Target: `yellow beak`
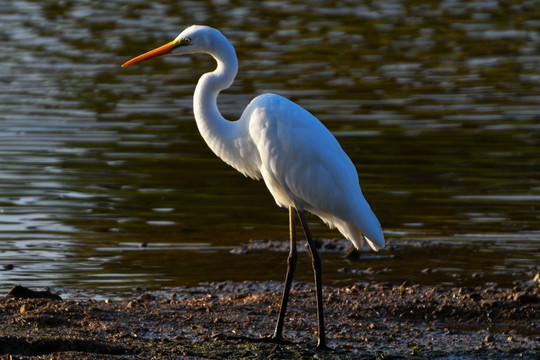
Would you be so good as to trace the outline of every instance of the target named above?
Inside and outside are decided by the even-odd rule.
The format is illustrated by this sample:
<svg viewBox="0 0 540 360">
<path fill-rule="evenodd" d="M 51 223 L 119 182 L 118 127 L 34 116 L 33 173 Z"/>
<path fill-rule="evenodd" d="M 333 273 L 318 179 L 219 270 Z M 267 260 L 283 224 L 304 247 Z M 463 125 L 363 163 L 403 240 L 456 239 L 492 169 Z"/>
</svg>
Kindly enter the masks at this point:
<svg viewBox="0 0 540 360">
<path fill-rule="evenodd" d="M 125 67 L 133 64 L 151 59 L 157 57 L 165 55 L 169 53 L 176 47 L 176 41 L 172 41 L 155 49 L 138 56 L 124 63 L 121 67 Z"/>
</svg>

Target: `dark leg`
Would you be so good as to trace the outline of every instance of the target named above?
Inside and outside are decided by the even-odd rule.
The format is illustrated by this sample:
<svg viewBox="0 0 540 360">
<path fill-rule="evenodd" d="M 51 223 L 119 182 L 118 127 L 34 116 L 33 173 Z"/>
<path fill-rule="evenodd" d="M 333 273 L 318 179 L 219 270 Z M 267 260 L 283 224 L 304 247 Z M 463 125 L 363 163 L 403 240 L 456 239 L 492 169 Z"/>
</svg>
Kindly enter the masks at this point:
<svg viewBox="0 0 540 360">
<path fill-rule="evenodd" d="M 293 276 L 297 261 L 296 237 L 295 226 L 295 219 L 294 208 L 290 206 L 289 211 L 290 233 L 290 250 L 288 258 L 288 265 L 285 283 L 285 286 L 281 304 L 280 309 L 278 320 L 273 337 L 274 340 L 278 341 L 282 341 L 282 332 L 284 319 Z"/>
<path fill-rule="evenodd" d="M 306 238 L 308 242 L 309 248 L 311 254 L 315 280 L 316 287 L 317 303 L 318 327 L 318 342 L 317 349 L 327 349 L 325 335 L 322 292 L 321 266 L 321 262 L 320 258 L 316 249 L 307 224 L 303 211 L 297 210 Z"/>
</svg>

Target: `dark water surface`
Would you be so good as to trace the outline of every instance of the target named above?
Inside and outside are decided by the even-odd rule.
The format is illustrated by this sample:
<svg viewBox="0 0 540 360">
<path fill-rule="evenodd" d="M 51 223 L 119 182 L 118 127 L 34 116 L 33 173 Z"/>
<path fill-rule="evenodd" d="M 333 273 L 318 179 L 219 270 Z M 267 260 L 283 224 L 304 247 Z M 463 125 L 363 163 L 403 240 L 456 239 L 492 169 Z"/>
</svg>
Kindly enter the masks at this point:
<svg viewBox="0 0 540 360">
<path fill-rule="evenodd" d="M 238 51 L 240 71 L 234 85 L 219 97 L 220 109 L 228 119 L 237 119 L 252 97 L 265 92 L 280 93 L 308 109 L 331 129 L 356 165 L 365 196 L 380 219 L 391 247 L 380 253 L 367 252 L 361 261 L 346 260 L 341 252 L 323 252 L 324 284 L 345 285 L 360 281 L 418 281 L 423 284 L 469 285 L 495 283 L 506 286 L 533 278 L 540 261 L 540 4 L 536 1 L 340 1 L 242 1 L 215 0 L 211 1 L 0 1 L 0 152 L 0 265 L 14 265 L 13 270 L 0 271 L 0 290 L 4 293 L 15 284 L 82 289 L 123 296 L 139 285 L 151 289 L 222 280 L 283 279 L 286 253 L 261 249 L 237 256 L 229 251 L 257 239 L 287 240 L 287 212 L 277 208 L 263 183 L 247 179 L 215 157 L 200 138 L 192 114 L 192 94 L 198 77 L 215 66 L 207 55 L 161 59 L 124 69 L 119 66 L 128 59 L 173 39 L 183 28 L 196 22 L 222 29 Z M 324 239 L 340 236 L 311 217 L 313 235 Z M 308 256 L 303 254 L 296 280 L 311 281 Z"/>
</svg>

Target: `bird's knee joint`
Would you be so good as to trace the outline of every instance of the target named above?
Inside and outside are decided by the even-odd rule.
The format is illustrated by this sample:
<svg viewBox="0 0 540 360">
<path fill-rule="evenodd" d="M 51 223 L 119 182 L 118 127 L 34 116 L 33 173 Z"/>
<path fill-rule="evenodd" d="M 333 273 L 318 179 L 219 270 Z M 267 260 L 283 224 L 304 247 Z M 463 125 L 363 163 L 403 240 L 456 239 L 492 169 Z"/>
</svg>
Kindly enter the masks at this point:
<svg viewBox="0 0 540 360">
<path fill-rule="evenodd" d="M 297 262 L 297 256 L 295 253 L 294 255 L 290 255 L 288 258 L 288 265 L 291 266 L 295 266 Z"/>
</svg>

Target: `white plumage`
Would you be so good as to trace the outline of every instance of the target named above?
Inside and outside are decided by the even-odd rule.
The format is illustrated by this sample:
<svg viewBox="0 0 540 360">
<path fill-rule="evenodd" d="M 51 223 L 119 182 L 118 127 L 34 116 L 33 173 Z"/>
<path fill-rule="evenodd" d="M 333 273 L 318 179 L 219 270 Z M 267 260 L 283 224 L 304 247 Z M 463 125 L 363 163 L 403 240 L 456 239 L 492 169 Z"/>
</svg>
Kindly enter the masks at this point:
<svg viewBox="0 0 540 360">
<path fill-rule="evenodd" d="M 194 96 L 194 114 L 200 133 L 216 155 L 245 175 L 257 179 L 262 178 L 279 206 L 297 210 L 312 252 L 318 293 L 319 331 L 319 347 L 325 347 L 320 277 L 320 262 L 303 215 L 304 209 L 318 216 L 331 227 L 335 227 L 359 249 L 363 244 L 363 236 L 374 250 L 381 248 L 385 243 L 380 224 L 361 192 L 356 169 L 335 138 L 321 122 L 300 106 L 278 95 L 266 94 L 258 96 L 247 106 L 239 120 L 229 121 L 223 118 L 217 106 L 217 95 L 232 84 L 238 69 L 238 62 L 234 48 L 218 30 L 208 27 L 195 25 L 186 29 L 173 41 L 127 62 L 125 66 L 154 57 L 169 54 L 207 53 L 216 59 L 217 67 L 214 71 L 203 75 L 198 82 Z M 296 262 L 296 245 L 294 233 L 294 221 L 291 214 L 291 252 L 282 308 L 274 336 L 277 340 L 281 340 L 281 327 L 294 267 L 290 261 Z"/>
<path fill-rule="evenodd" d="M 313 115 L 294 103 L 278 95 L 266 94 L 258 97 L 249 104 L 240 121 L 249 122 L 249 135 L 257 149 L 258 155 L 254 161 L 268 188 L 279 206 L 306 210 L 317 215 L 331 227 L 335 227 L 358 248 L 362 246 L 362 233 L 368 240 L 370 246 L 376 250 L 384 245 L 384 238 L 379 223 L 362 194 L 359 184 L 356 169 L 335 138 Z"/>
</svg>

